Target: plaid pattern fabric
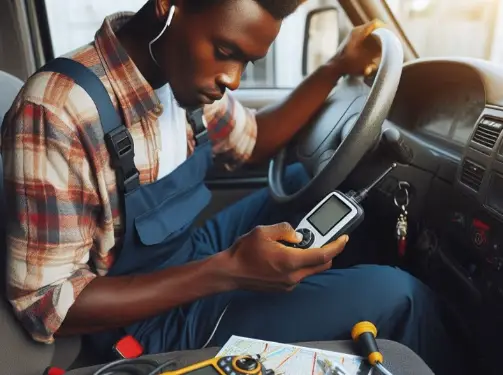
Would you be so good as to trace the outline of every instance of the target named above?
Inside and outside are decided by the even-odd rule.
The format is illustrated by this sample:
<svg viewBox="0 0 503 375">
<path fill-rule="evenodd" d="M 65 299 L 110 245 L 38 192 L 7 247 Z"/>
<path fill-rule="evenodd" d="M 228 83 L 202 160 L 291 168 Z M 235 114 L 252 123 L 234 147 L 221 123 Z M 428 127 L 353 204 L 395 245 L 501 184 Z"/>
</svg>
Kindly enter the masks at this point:
<svg viewBox="0 0 503 375">
<path fill-rule="evenodd" d="M 69 79 L 59 74 L 44 72 L 31 77 L 20 92 L 7 116 L 3 127 L 1 148 L 4 161 L 5 186 L 9 212 L 7 234 L 9 256 L 8 277 L 8 296 L 19 318 L 35 340 L 46 343 L 51 343 L 67 312 L 83 289 L 96 277 L 106 275 L 115 258 L 114 246 L 121 231 L 121 221 L 115 175 L 109 164 L 109 158 L 104 141 L 104 135 L 95 106 L 89 96 Z M 157 178 L 161 140 L 158 119 L 163 109 L 152 88 L 143 77 L 116 38 L 114 31 L 130 18 L 132 14 L 120 13 L 107 18 L 91 43 L 67 55 L 94 70 L 109 92 L 116 108 L 120 108 L 135 144 L 135 160 L 142 184 L 154 182 Z M 254 113 L 226 94 L 222 100 L 205 108 L 205 117 L 217 164 L 222 162 L 228 168 L 236 168 L 250 156 L 256 141 L 256 125 Z M 194 148 L 192 129 L 187 122 L 187 150 L 189 156 Z"/>
</svg>

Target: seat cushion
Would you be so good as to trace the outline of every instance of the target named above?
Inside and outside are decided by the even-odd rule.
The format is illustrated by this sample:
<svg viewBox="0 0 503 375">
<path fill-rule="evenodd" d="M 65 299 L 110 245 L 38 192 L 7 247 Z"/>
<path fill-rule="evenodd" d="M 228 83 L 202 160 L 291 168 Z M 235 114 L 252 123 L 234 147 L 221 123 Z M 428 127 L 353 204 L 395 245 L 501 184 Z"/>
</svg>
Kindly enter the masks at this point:
<svg viewBox="0 0 503 375">
<path fill-rule="evenodd" d="M 8 374 L 27 375 L 40 375 L 45 367 L 49 366 L 52 360 L 54 352 L 54 346 L 41 344 L 34 342 L 21 328 L 20 324 L 17 320 L 12 312 L 11 306 L 2 298 L 0 301 L 0 365 L 2 369 L 2 373 Z"/>
<path fill-rule="evenodd" d="M 8 111 L 19 91 L 22 87 L 23 83 L 20 79 L 5 72 L 0 71 L 0 125 L 6 112 Z"/>
<path fill-rule="evenodd" d="M 385 359 L 385 365 L 393 374 L 408 375 L 433 375 L 433 373 L 420 357 L 419 357 L 410 349 L 398 343 L 386 340 L 377 340 L 382 353 Z M 178 368 L 183 367 L 214 357 L 218 352 L 219 348 L 210 348 L 206 349 L 190 351 L 174 352 L 166 354 L 147 356 L 156 360 L 160 363 L 172 359 L 176 360 Z M 329 342 L 320 342 L 302 343 L 298 345 L 351 354 L 356 354 L 353 341 L 333 341 Z M 100 366 L 88 367 L 90 368 L 77 369 L 69 372 L 68 375 L 92 375 Z"/>
<path fill-rule="evenodd" d="M 5 246 L 1 246 L 0 259 L 0 363 L 2 373 L 22 375 L 41 375 L 44 369 L 51 365 L 67 368 L 74 362 L 79 354 L 81 347 L 80 337 L 58 339 L 56 344 L 52 345 L 39 344 L 33 341 L 23 329 L 13 313 L 12 308 L 5 297 L 6 256 Z M 23 85 L 21 80 L 7 73 L 0 71 L 0 126 L 6 113 Z M 5 207 L 3 193 L 3 177 L 2 160 L 0 154 L 0 243 L 4 243 L 4 225 L 3 220 Z"/>
</svg>

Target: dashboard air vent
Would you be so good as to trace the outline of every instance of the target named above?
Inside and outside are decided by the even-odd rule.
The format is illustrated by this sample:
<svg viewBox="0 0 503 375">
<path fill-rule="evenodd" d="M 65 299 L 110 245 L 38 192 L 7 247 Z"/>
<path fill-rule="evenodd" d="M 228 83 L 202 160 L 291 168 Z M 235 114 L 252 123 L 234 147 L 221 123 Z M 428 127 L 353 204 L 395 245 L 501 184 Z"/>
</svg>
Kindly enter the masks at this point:
<svg viewBox="0 0 503 375">
<path fill-rule="evenodd" d="M 503 129 L 503 122 L 499 121 L 495 121 L 491 119 L 487 118 L 483 118 L 478 125 L 473 138 L 473 142 L 482 145 L 491 149 L 494 147 Z"/>
<path fill-rule="evenodd" d="M 477 191 L 479 190 L 484 176 L 485 170 L 483 167 L 477 165 L 469 160 L 465 160 L 462 167 L 461 180 L 462 183 Z"/>
</svg>

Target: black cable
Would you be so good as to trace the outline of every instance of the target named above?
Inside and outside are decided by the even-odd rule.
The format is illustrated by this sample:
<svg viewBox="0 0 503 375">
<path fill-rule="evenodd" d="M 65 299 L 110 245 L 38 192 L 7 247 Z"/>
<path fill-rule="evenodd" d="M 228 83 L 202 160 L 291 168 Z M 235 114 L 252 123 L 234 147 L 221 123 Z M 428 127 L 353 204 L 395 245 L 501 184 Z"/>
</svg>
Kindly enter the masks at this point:
<svg viewBox="0 0 503 375">
<path fill-rule="evenodd" d="M 102 375 L 115 375 L 119 374 L 136 375 L 144 375 L 139 369 L 135 368 L 124 368 L 118 367 L 118 368 L 110 372 L 108 372 Z"/>
<path fill-rule="evenodd" d="M 127 365 L 148 365 L 156 368 L 160 365 L 158 362 L 153 360 L 142 358 L 134 358 L 132 359 L 120 359 L 116 361 L 110 363 L 102 367 L 96 371 L 93 375 L 110 375 L 117 374 L 120 367 Z M 131 369 L 127 370 L 123 369 L 122 372 L 128 373 L 132 375 L 141 375 L 138 369 Z"/>
<path fill-rule="evenodd" d="M 176 363 L 175 360 L 169 360 L 160 365 L 147 375 L 157 375 L 159 374 L 169 366 L 173 365 Z"/>
<path fill-rule="evenodd" d="M 367 196 L 370 191 L 388 175 L 393 169 L 397 167 L 397 163 L 394 163 L 384 172 L 372 183 L 368 186 L 369 187 L 364 188 L 358 192 L 351 191 L 346 194 L 349 197 L 353 199 L 356 203 L 360 204 Z"/>
<path fill-rule="evenodd" d="M 158 361 L 142 358 L 135 358 L 133 359 L 121 359 L 110 363 L 97 370 L 93 375 L 115 375 L 120 373 L 124 374 L 135 375 L 144 375 L 144 372 L 139 370 L 138 368 L 123 368 L 126 366 L 132 366 L 147 365 L 155 368 L 154 370 L 147 374 L 150 375 L 156 375 L 168 367 L 175 364 L 175 360 L 168 360 L 160 365 Z"/>
</svg>

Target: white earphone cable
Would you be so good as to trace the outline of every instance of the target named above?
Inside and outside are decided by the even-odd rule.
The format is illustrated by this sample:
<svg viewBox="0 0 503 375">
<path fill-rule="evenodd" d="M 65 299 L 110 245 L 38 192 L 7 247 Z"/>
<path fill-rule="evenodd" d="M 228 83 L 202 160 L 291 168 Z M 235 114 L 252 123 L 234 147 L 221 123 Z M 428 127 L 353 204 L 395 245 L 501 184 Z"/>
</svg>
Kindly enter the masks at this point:
<svg viewBox="0 0 503 375">
<path fill-rule="evenodd" d="M 175 8 L 173 4 L 170 8 L 168 16 L 165 24 L 162 30 L 157 37 L 154 38 L 149 44 L 149 49 L 150 55 L 154 62 L 159 66 L 158 62 L 157 61 L 154 56 L 152 49 L 152 45 L 161 37 L 170 25 L 174 16 Z"/>
</svg>

